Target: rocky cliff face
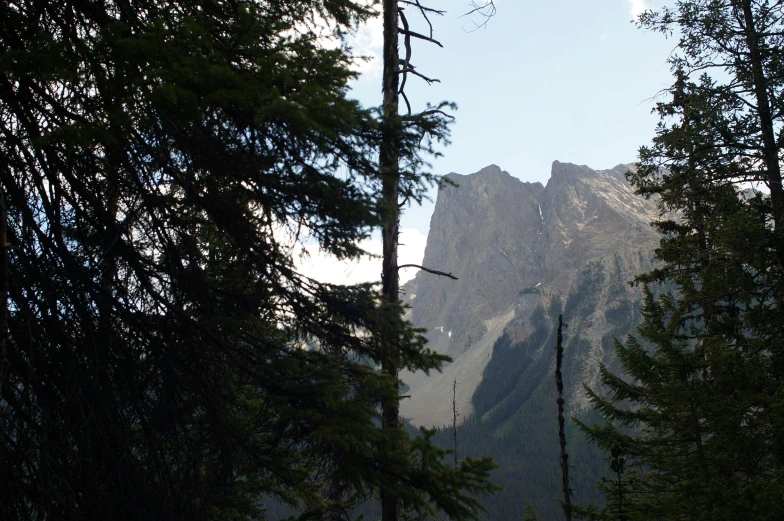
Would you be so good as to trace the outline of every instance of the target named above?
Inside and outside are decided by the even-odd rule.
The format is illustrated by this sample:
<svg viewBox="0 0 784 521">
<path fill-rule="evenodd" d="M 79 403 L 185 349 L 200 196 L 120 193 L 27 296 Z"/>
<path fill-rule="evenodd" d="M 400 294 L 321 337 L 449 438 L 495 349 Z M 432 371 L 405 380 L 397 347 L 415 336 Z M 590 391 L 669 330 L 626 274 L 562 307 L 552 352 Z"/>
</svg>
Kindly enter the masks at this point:
<svg viewBox="0 0 784 521">
<path fill-rule="evenodd" d="M 458 282 L 421 271 L 403 290 L 412 308 L 410 317 L 416 326 L 426 328 L 431 348 L 451 356 L 455 360 L 438 375 L 403 374 L 412 398 L 401 403 L 401 413 L 416 425 L 439 426 L 452 422 L 452 381 L 457 380 L 457 400 L 462 419 L 475 413 L 473 397 L 483 377 L 497 340 L 502 336 L 509 345 L 519 344 L 552 321 L 563 308 L 575 349 L 570 366 L 572 405 L 579 408 L 585 405 L 580 390 L 580 381 L 595 382 L 598 361 L 612 362 L 607 336 L 627 333 L 639 311 L 639 290 L 632 290 L 624 283 L 650 268 L 652 252 L 659 240 L 648 223 L 657 217 L 654 203 L 635 196 L 623 177 L 630 166 L 620 165 L 608 171 L 554 161 L 547 187 L 537 183 L 524 183 L 493 164 L 472 175 L 449 174 L 448 178 L 457 186 L 446 186 L 439 191 L 425 253 L 424 266 L 453 273 Z M 543 352 L 541 345 L 526 355 L 535 363 Z M 492 414 L 493 405 L 485 404 L 479 414 Z M 549 355 L 540 363 L 549 363 Z"/>
</svg>

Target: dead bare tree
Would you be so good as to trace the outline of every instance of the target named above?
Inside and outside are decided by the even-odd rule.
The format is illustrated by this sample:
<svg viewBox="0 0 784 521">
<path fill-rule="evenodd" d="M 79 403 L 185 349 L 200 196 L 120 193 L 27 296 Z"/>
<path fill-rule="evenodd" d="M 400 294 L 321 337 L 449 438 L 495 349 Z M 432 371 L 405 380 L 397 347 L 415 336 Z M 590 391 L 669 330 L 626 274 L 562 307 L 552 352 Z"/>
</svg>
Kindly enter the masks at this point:
<svg viewBox="0 0 784 521">
<path fill-rule="evenodd" d="M 433 37 L 430 16 L 434 14 L 442 15 L 442 11 L 425 7 L 417 0 L 383 0 L 383 73 L 382 140 L 380 148 L 379 164 L 382 177 L 382 204 L 386 213 L 382 229 L 383 256 L 382 263 L 382 295 L 391 304 L 399 303 L 399 280 L 398 251 L 400 204 L 402 122 L 399 113 L 400 97 L 406 103 L 407 115 L 411 116 L 411 105 L 405 93 L 406 81 L 410 73 L 430 83 L 439 81 L 419 73 L 412 63 L 412 39 L 424 40 L 442 46 Z M 399 397 L 382 403 L 382 429 L 387 430 L 400 428 L 399 411 Z M 398 370 L 394 345 L 390 344 L 385 350 L 382 360 L 382 373 L 395 382 L 395 389 L 398 389 Z M 388 491 L 381 490 L 382 521 L 398 521 L 398 498 Z M 426 21 L 430 29 L 429 36 L 412 30 L 404 11 L 407 6 L 415 8 Z M 399 48 L 399 37 L 402 33 L 404 41 L 405 55 L 401 60 Z"/>
<path fill-rule="evenodd" d="M 456 423 L 457 419 L 456 400 L 456 378 L 453 383 L 453 440 L 454 462 L 454 468 L 456 469 L 458 465 L 457 435 L 457 427 Z"/>
<path fill-rule="evenodd" d="M 562 321 L 562 315 L 559 314 L 557 334 L 555 378 L 558 396 L 557 400 L 558 410 L 559 435 L 560 445 L 560 461 L 562 472 L 562 480 L 564 501 L 563 505 L 566 521 L 571 521 L 572 506 L 571 505 L 571 491 L 569 486 L 568 463 L 568 455 L 566 451 L 565 425 L 564 416 L 563 382 L 561 370 L 563 355 L 563 341 L 562 328 L 566 325 Z"/>
<path fill-rule="evenodd" d="M 382 294 L 391 303 L 397 303 L 399 299 L 399 278 L 397 262 L 398 252 L 399 218 L 399 208 L 398 204 L 400 175 L 399 168 L 400 146 L 398 128 L 400 124 L 398 115 L 399 107 L 400 62 L 398 51 L 398 7 L 397 0 L 383 0 L 383 73 L 382 140 L 380 148 L 379 165 L 382 176 L 382 199 L 388 213 L 382 228 L 383 257 L 382 262 Z M 382 402 L 382 430 L 399 429 L 399 403 L 397 399 Z M 398 505 L 398 498 L 389 491 L 382 489 L 380 493 L 382 508 L 382 521 L 397 521 Z M 394 381 L 395 390 L 399 390 L 398 379 L 398 370 L 395 353 L 390 352 L 393 346 L 387 345 L 382 360 L 382 373 Z"/>
</svg>

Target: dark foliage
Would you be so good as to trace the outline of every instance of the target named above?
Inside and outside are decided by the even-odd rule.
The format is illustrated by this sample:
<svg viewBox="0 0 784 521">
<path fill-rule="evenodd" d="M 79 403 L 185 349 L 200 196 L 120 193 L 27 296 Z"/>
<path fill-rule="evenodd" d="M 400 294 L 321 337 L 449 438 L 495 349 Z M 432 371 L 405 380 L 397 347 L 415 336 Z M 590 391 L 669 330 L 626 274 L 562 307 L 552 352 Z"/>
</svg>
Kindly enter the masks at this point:
<svg viewBox="0 0 784 521">
<path fill-rule="evenodd" d="M 728 2 L 679 1 L 675 8 L 641 16 L 642 25 L 667 32 L 677 27 L 682 34 L 678 52 L 672 59 L 677 79 L 671 90 L 672 100 L 656 106 L 662 119 L 652 148 L 641 148 L 639 171 L 628 176 L 640 195 L 658 195 L 663 218 L 654 224 L 663 236 L 657 254 L 661 266 L 638 281 L 665 289 L 657 295 L 647 292 L 638 338 L 615 346 L 624 372 L 602 371 L 607 398 L 591 393 L 594 406 L 605 418 L 605 425 L 582 426 L 591 439 L 610 454 L 615 477 L 601 485 L 609 507 L 585 512 L 591 519 L 776 519 L 782 493 L 782 384 L 784 352 L 780 317 L 782 300 L 781 181 L 777 135 L 781 128 L 781 4 L 746 0 Z M 703 72 L 719 68 L 731 79 L 725 85 Z M 766 194 L 753 188 L 765 184 Z M 702 74 L 696 82 L 689 76 Z"/>
<path fill-rule="evenodd" d="M 363 254 L 357 245 L 386 211 L 376 198 L 380 181 L 375 162 L 379 133 L 375 113 L 346 98 L 351 59 L 345 48 L 322 48 L 317 33 L 329 22 L 336 38 L 370 13 L 348 0 L 200 3 L 135 0 L 127 2 L 6 2 L 0 5 L 0 175 L 8 213 L 8 324 L 0 384 L 0 516 L 4 519 L 245 519 L 263 516 L 262 497 L 291 505 L 307 519 L 340 518 L 355 502 L 380 487 L 392 490 L 414 511 L 429 511 L 434 503 L 454 518 L 472 517 L 479 507 L 473 497 L 492 489 L 486 478 L 492 463 L 470 460 L 454 472 L 425 436 L 412 440 L 405 432 L 383 433 L 377 427 L 379 400 L 396 398 L 393 382 L 379 377 L 374 365 L 382 356 L 379 345 L 394 346 L 398 367 L 433 369 L 445 359 L 424 349 L 424 339 L 403 320 L 401 307 L 381 302 L 371 286 L 340 287 L 320 283 L 296 272 L 297 241 L 310 240 L 341 259 Z M 420 171 L 431 140 L 445 138 L 443 121 L 432 114 L 407 119 L 400 129 L 403 170 L 400 193 L 418 201 L 433 177 Z"/>
</svg>

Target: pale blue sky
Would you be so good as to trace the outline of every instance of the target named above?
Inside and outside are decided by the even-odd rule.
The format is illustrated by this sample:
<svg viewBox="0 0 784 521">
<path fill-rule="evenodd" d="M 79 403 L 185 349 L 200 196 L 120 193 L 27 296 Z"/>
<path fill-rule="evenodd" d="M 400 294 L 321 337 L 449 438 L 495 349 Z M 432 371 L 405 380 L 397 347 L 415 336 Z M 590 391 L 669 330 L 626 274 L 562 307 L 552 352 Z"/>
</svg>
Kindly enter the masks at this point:
<svg viewBox="0 0 784 521">
<path fill-rule="evenodd" d="M 658 119 L 651 112 L 657 94 L 672 83 L 667 59 L 677 42 L 662 35 L 639 30 L 632 22 L 632 13 L 646 7 L 658 9 L 662 1 L 624 0 L 495 0 L 498 12 L 485 28 L 470 33 L 472 19 L 459 17 L 470 8 L 467 2 L 451 0 L 431 0 L 424 4 L 448 11 L 445 17 L 434 17 L 435 35 L 444 45 L 444 49 L 422 42 L 415 42 L 413 61 L 423 73 L 442 81 L 429 87 L 417 78 L 410 78 L 407 92 L 416 109 L 428 101 L 450 100 L 459 104 L 452 130 L 452 145 L 443 150 L 444 157 L 435 161 L 434 172 L 469 174 L 494 163 L 521 180 L 547 182 L 553 160 L 583 164 L 600 169 L 635 161 L 639 147 L 650 142 Z M 379 60 L 362 66 L 363 74 L 353 85 L 353 95 L 367 105 L 381 104 Z M 402 219 L 401 226 L 427 233 L 433 202 L 422 207 L 408 209 Z M 359 33 L 354 47 L 365 52 L 379 54 L 382 40 L 378 21 Z"/>
</svg>

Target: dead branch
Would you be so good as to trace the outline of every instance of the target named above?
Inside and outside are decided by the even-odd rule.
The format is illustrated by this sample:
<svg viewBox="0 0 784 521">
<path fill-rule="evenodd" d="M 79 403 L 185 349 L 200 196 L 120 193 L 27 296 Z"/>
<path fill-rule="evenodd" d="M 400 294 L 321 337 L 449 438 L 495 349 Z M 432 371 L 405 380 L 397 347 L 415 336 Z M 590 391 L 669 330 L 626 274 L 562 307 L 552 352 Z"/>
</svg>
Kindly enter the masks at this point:
<svg viewBox="0 0 784 521">
<path fill-rule="evenodd" d="M 415 6 L 419 9 L 427 21 L 430 23 L 426 13 L 432 13 L 443 16 L 447 12 L 445 11 L 432 8 L 421 5 L 418 0 L 411 1 L 407 0 L 398 0 L 399 3 Z"/>
<path fill-rule="evenodd" d="M 456 377 L 453 383 L 453 422 L 453 440 L 454 462 L 454 468 L 457 469 L 458 465 L 457 435 L 457 430 L 456 421 L 457 417 L 456 406 Z"/>
<path fill-rule="evenodd" d="M 401 34 L 419 39 L 433 43 L 439 46 L 439 47 L 443 48 L 443 45 L 438 41 L 433 38 L 424 35 L 420 33 L 403 28 L 399 28 L 398 30 L 400 34 Z"/>
<path fill-rule="evenodd" d="M 459 280 L 458 278 L 450 273 L 445 272 L 432 269 L 424 267 L 420 265 L 414 264 L 406 264 L 398 266 L 398 269 L 410 267 L 414 267 L 430 273 L 442 276 L 448 277 L 454 280 Z"/>
<path fill-rule="evenodd" d="M 472 9 L 460 17 L 462 18 L 477 13 L 484 17 L 484 21 L 480 24 L 472 22 L 475 27 L 471 30 L 466 32 L 473 32 L 485 27 L 491 18 L 496 14 L 497 10 L 493 0 L 487 0 L 481 5 L 474 1 L 471 2 Z"/>
<path fill-rule="evenodd" d="M 407 96 L 404 91 L 401 90 L 399 94 L 402 96 L 407 108 L 407 115 L 411 117 L 411 106 Z M 406 75 L 404 75 L 403 78 L 402 82 L 402 86 L 404 86 L 405 82 Z"/>
<path fill-rule="evenodd" d="M 412 51 L 411 44 L 411 38 L 416 38 L 433 43 L 443 48 L 442 44 L 433 38 L 433 28 L 428 13 L 435 13 L 441 15 L 445 12 L 422 6 L 418 0 L 398 0 L 404 4 L 416 6 L 427 23 L 429 27 L 429 36 L 411 30 L 408 20 L 404 12 L 405 8 L 399 7 L 397 10 L 399 19 L 403 27 L 397 27 L 398 34 L 403 34 L 403 42 L 405 49 L 405 58 L 398 58 L 401 68 L 397 71 L 401 76 L 398 94 L 402 96 L 407 108 L 407 115 L 411 116 L 411 104 L 405 92 L 407 77 L 409 73 L 419 77 L 428 83 L 429 85 L 440 80 L 428 77 L 416 71 L 414 66 L 411 62 Z"/>
<path fill-rule="evenodd" d="M 495 6 L 493 0 L 487 0 L 484 4 L 480 5 L 473 1 L 471 3 L 472 9 L 466 13 L 460 16 L 465 17 L 478 12 L 479 13 L 488 18 L 494 16 L 497 10 Z"/>
<path fill-rule="evenodd" d="M 402 72 L 400 87 L 399 86 L 398 93 L 402 96 L 407 108 L 407 114 L 411 116 L 411 106 L 407 96 L 405 93 L 405 88 L 407 80 L 407 72 Z M 404 44 L 406 51 L 405 58 L 401 60 L 403 65 L 403 69 L 413 68 L 410 62 L 412 51 L 409 37 L 404 37 Z M 409 25 L 403 9 L 398 9 L 398 11 L 401 22 L 407 31 L 409 29 Z"/>
<path fill-rule="evenodd" d="M 421 78 L 429 84 L 436 83 L 440 83 L 440 80 L 436 78 L 430 78 L 416 71 L 415 66 L 411 66 L 407 68 L 403 68 L 398 71 L 400 73 L 406 74 L 410 73 Z"/>
</svg>

